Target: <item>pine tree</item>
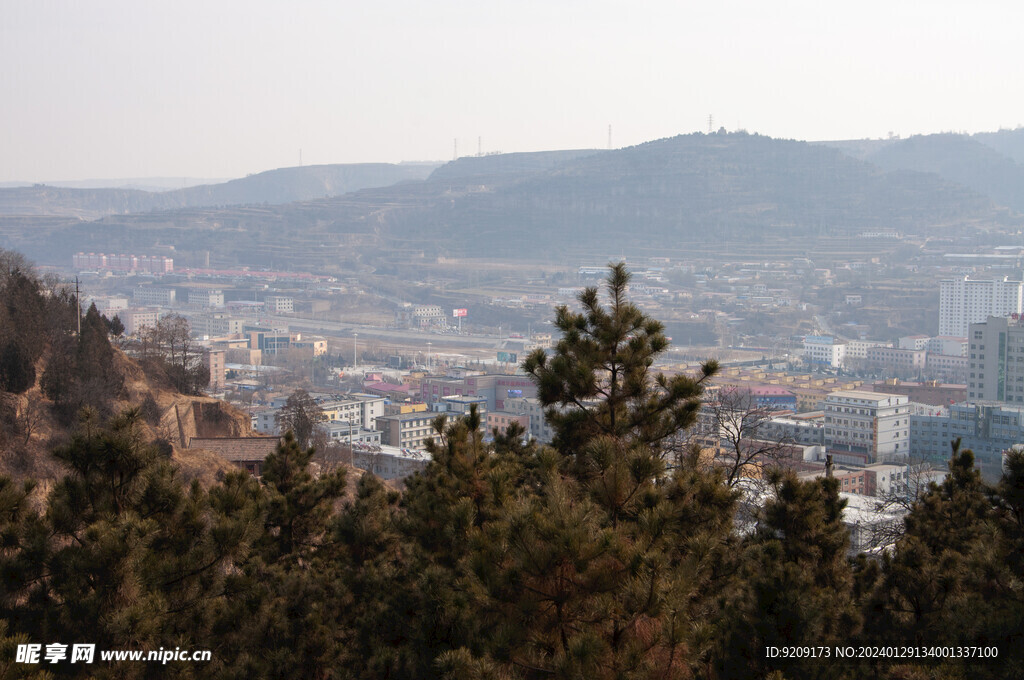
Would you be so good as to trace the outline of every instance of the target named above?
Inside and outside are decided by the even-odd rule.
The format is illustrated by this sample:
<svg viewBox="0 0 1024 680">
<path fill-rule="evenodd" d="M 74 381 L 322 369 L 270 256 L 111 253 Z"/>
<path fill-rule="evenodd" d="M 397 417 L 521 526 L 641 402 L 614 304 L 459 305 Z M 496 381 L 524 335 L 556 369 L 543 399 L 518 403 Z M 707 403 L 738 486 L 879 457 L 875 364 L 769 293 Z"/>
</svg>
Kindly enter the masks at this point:
<svg viewBox="0 0 1024 680">
<path fill-rule="evenodd" d="M 548 420 L 555 430 L 554 446 L 566 455 L 577 455 L 586 443 L 600 436 L 611 437 L 626 446 L 637 444 L 657 447 L 669 437 L 692 425 L 696 419 L 704 384 L 717 370 L 717 362 L 709 361 L 704 364 L 698 377 L 653 375 L 652 368 L 655 358 L 667 349 L 668 343 L 661 323 L 647 316 L 626 298 L 630 276 L 623 262 L 611 266 L 605 289 L 608 307 L 601 306 L 598 288 L 587 288 L 578 297 L 584 311 L 574 312 L 564 305 L 556 310 L 555 326 L 563 335 L 550 358 L 542 349 L 535 350 L 524 363 L 524 368 L 537 382 L 539 399 L 545 407 Z"/>
<path fill-rule="evenodd" d="M 260 493 L 263 527 L 253 545 L 253 553 L 225 585 L 228 593 L 214 627 L 214 637 L 222 639 L 231 656 L 224 673 L 228 677 L 251 678 L 274 678 L 296 676 L 315 678 L 335 677 L 340 673 L 344 632 L 342 620 L 349 597 L 338 550 L 331 527 L 335 514 L 335 507 L 345 489 L 345 470 L 318 475 L 309 467 L 314 450 L 301 448 L 289 433 L 264 463 Z"/>
<path fill-rule="evenodd" d="M 884 555 L 873 591 L 865 601 L 865 631 L 871 631 L 870 640 L 887 639 L 906 644 L 997 646 L 1001 657 L 994 663 L 961 658 L 943 662 L 943 673 L 974 678 L 1017 678 L 1024 670 L 1024 655 L 1020 652 L 1024 619 L 1021 608 L 1024 583 L 1015 552 L 1013 511 L 1020 463 L 1013 454 L 1008 457 L 1007 473 L 997 490 L 983 483 L 971 450 L 960 450 L 960 440 L 954 441 L 948 476 L 940 485 L 934 485 L 913 507 L 905 520 L 906 531 L 891 554 Z"/>
<path fill-rule="evenodd" d="M 471 550 L 458 564 L 482 628 L 464 646 L 442 653 L 437 662 L 449 678 L 465 672 L 474 676 L 627 678 L 636 677 L 689 677 L 706 665 L 711 649 L 708 628 L 700 624 L 715 608 L 714 597 L 721 587 L 721 566 L 731 540 L 731 512 L 736 499 L 717 475 L 686 468 L 667 474 L 663 443 L 694 421 L 704 383 L 717 368 L 713 362 L 706 363 L 699 378 L 655 376 L 650 367 L 668 345 L 661 326 L 624 299 L 628 276 L 622 264 L 611 267 L 608 282 L 609 309 L 600 306 L 596 288 L 582 293 L 583 315 L 560 308 L 556 324 L 564 332 L 553 359 L 537 351 L 526 362 L 556 433 L 556 450 L 508 451 L 517 465 L 510 483 L 500 486 L 496 468 L 484 466 L 480 481 L 453 488 L 464 496 L 438 506 L 462 509 L 447 526 L 464 527 Z M 693 501 L 697 498 L 710 502 L 706 510 Z M 463 445 L 473 450 L 473 443 L 463 434 Z M 686 522 L 699 516 L 704 526 Z"/>
<path fill-rule="evenodd" d="M 70 471 L 51 491 L 44 517 L 24 516 L 16 533 L 8 534 L 8 552 L 2 564 L 7 578 L 2 617 L 15 624 L 14 632 L 39 640 L 94 642 L 99 649 L 205 648 L 211 645 L 211 631 L 224 597 L 227 578 L 244 562 L 262 526 L 252 496 L 225 515 L 197 483 L 185 490 L 169 461 L 141 437 L 137 412 L 126 412 L 105 426 L 87 417 L 70 443 L 54 452 Z M 167 674 L 152 665 L 124 662 L 63 670 L 95 677 L 156 677 Z M 17 517 L 22 499 L 9 485 L 0 494 L 0 501 Z M 242 477 L 229 477 L 229 483 L 236 484 Z M 212 666 L 192 672 L 211 672 Z"/>
<path fill-rule="evenodd" d="M 721 662 L 722 678 L 760 677 L 774 670 L 782 670 L 787 677 L 827 678 L 841 677 L 846 670 L 842 664 L 824 662 L 820 659 L 766 658 L 766 647 L 803 646 L 830 646 L 849 643 L 859 631 L 860 616 L 854 600 L 852 566 L 848 559 L 849 535 L 842 521 L 842 512 L 846 502 L 839 497 L 837 480 L 830 478 L 801 482 L 792 473 L 776 474 L 772 478 L 773 495 L 762 509 L 756 529 L 745 541 L 746 549 L 741 561 L 742 579 L 724 610 Z"/>
<path fill-rule="evenodd" d="M 267 541 L 264 551 L 265 558 L 271 563 L 280 559 L 296 560 L 314 550 L 322 541 L 327 530 L 326 522 L 333 512 L 333 504 L 345 490 L 345 470 L 340 469 L 315 477 L 309 467 L 315 450 L 301 448 L 295 436 L 287 432 L 275 451 L 264 460 L 262 471 L 262 479 L 268 498 L 268 510 L 266 520 L 272 540 Z"/>
</svg>

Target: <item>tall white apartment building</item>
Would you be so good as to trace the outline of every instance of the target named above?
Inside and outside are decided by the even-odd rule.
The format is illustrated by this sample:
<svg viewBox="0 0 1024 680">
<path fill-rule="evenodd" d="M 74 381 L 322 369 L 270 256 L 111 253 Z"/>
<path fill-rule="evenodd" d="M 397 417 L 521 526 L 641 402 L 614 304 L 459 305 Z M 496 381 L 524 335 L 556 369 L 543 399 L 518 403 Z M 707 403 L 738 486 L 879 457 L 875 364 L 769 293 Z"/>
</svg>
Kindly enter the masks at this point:
<svg viewBox="0 0 1024 680">
<path fill-rule="evenodd" d="M 949 279 L 941 281 L 940 288 L 939 319 L 939 336 L 967 337 L 969 324 L 983 322 L 990 316 L 1003 317 L 1022 312 L 1024 284 L 1020 281 L 1010 281 L 1007 276 L 1000 280 L 970 280 L 966 276 L 961 279 Z"/>
<path fill-rule="evenodd" d="M 826 448 L 836 456 L 838 462 L 855 463 L 893 462 L 905 459 L 909 453 L 910 408 L 908 396 L 853 390 L 831 392 L 824 401 L 825 421 L 824 441 Z"/>
</svg>

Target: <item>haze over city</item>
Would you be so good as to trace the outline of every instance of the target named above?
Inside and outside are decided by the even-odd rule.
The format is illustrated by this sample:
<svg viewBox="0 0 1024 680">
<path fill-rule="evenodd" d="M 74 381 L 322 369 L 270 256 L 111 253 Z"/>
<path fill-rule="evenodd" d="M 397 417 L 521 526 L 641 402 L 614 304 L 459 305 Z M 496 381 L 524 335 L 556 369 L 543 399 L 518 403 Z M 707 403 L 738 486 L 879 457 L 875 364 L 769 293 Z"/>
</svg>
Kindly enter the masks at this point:
<svg viewBox="0 0 1024 680">
<path fill-rule="evenodd" d="M 803 680 L 1021 680 L 1024 669 L 1024 129 L 1019 4 L 755 2 L 522 0 L 356 3 L 352 1 L 0 1 L 0 664 L 5 677 L 476 680 Z"/>
<path fill-rule="evenodd" d="M 0 30 L 3 94 L 0 181 L 36 182 L 111 177 L 237 177 L 274 168 L 303 164 L 448 160 L 457 154 L 607 147 L 620 147 L 707 128 L 745 129 L 774 137 L 814 140 L 870 138 L 952 131 L 978 132 L 1020 124 L 1022 68 L 1015 54 L 1024 9 L 1015 3 L 983 3 L 968 10 L 960 3 L 859 3 L 840 12 L 826 3 L 524 2 L 305 2 L 286 6 L 260 0 L 252 2 L 69 2 L 5 3 Z"/>
</svg>

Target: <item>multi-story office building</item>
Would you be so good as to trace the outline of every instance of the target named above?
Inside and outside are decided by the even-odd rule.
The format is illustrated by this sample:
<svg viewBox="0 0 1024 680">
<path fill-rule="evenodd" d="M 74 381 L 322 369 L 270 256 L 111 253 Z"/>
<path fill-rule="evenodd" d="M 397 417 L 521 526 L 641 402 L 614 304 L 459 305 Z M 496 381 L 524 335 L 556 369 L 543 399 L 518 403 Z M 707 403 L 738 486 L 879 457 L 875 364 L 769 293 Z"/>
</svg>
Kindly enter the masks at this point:
<svg viewBox="0 0 1024 680">
<path fill-rule="evenodd" d="M 188 301 L 189 305 L 200 307 L 223 307 L 225 303 L 224 295 L 222 290 L 204 289 L 190 289 L 188 292 Z"/>
<path fill-rule="evenodd" d="M 830 336 L 805 336 L 804 341 L 804 356 L 813 366 L 825 366 L 833 368 L 842 367 L 845 356 L 846 343 Z"/>
<path fill-rule="evenodd" d="M 774 417 L 757 426 L 757 436 L 761 439 L 805 446 L 820 446 L 824 444 L 824 418 L 821 412 L 808 414 Z"/>
<path fill-rule="evenodd" d="M 357 423 L 339 422 L 332 422 L 321 425 L 331 441 L 340 444 L 348 444 L 377 445 L 381 444 L 381 432 L 376 430 L 370 430 L 360 427 Z"/>
<path fill-rule="evenodd" d="M 432 423 L 437 414 L 428 412 L 402 414 L 377 417 L 377 429 L 381 431 L 381 444 L 397 447 L 401 449 L 422 449 L 426 441 L 434 436 Z"/>
<path fill-rule="evenodd" d="M 216 393 L 224 390 L 226 385 L 226 351 L 217 349 L 209 349 L 204 354 L 204 363 L 209 371 L 210 377 L 208 387 L 209 390 Z"/>
<path fill-rule="evenodd" d="M 908 456 L 910 447 L 909 430 L 910 406 L 906 396 L 856 390 L 831 392 L 825 400 L 824 442 L 826 447 L 836 458 L 837 462 L 861 464 L 900 461 Z"/>
<path fill-rule="evenodd" d="M 128 309 L 117 313 L 125 328 L 125 335 L 134 335 L 140 332 L 144 328 L 152 328 L 156 326 L 159 316 L 158 311 L 150 309 Z"/>
<path fill-rule="evenodd" d="M 133 301 L 135 305 L 148 306 L 171 306 L 175 304 L 176 300 L 176 291 L 172 288 L 165 288 L 153 286 L 142 286 L 133 290 Z"/>
<path fill-rule="evenodd" d="M 939 321 L 939 336 L 965 337 L 968 333 L 968 326 L 973 323 L 984 322 L 987 317 L 993 316 L 999 317 L 1022 313 L 1022 292 L 1024 285 L 1021 281 L 1010 281 L 1007 276 L 1000 280 L 971 280 L 966 276 L 961 279 L 942 280 L 940 286 Z"/>
<path fill-rule="evenodd" d="M 911 416 L 911 457 L 940 464 L 950 459 L 952 442 L 959 439 L 961 443 L 961 450 L 971 449 L 974 454 L 976 462 L 984 477 L 990 481 L 996 481 L 1002 473 L 1002 463 L 1003 453 L 1014 446 L 1024 445 L 1024 405 L 1012 405 L 995 402 L 964 403 L 952 404 L 947 411 L 943 409 Z"/>
<path fill-rule="evenodd" d="M 384 415 L 385 398 L 379 396 L 359 393 L 354 393 L 339 396 L 335 395 L 314 395 L 326 418 L 331 422 L 354 422 L 367 429 L 376 429 L 376 422 L 377 418 Z"/>
<path fill-rule="evenodd" d="M 554 432 L 545 417 L 545 410 L 538 399 L 526 397 L 508 398 L 504 402 L 504 410 L 511 413 L 528 416 L 529 420 L 528 431 L 532 437 L 542 443 L 549 443 L 553 440 Z"/>
<path fill-rule="evenodd" d="M 883 367 L 901 374 L 918 374 L 924 371 L 926 364 L 927 352 L 924 348 L 919 349 L 883 347 L 872 347 L 866 351 L 866 363 L 870 366 Z"/>
<path fill-rule="evenodd" d="M 285 296 L 266 296 L 264 300 L 265 307 L 268 313 L 273 314 L 285 314 L 294 312 L 294 298 Z"/>
<path fill-rule="evenodd" d="M 989 317 L 986 322 L 971 324 L 969 328 L 968 345 L 968 368 L 967 401 L 992 401 L 1012 403 L 1024 403 L 1024 326 L 1020 318 Z"/>
</svg>

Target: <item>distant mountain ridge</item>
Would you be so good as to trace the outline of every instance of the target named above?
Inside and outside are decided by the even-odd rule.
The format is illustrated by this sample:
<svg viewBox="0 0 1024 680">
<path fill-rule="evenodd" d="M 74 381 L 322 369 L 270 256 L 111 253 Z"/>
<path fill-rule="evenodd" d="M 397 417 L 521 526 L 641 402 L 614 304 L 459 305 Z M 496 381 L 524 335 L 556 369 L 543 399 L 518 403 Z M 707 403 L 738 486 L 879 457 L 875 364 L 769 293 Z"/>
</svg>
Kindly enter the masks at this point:
<svg viewBox="0 0 1024 680">
<path fill-rule="evenodd" d="M 436 166 L 431 164 L 403 164 L 367 163 L 305 166 L 272 170 L 218 184 L 201 185 L 168 191 L 152 192 L 129 189 L 99 188 L 76 188 L 41 185 L 0 189 L 0 215 L 38 216 L 43 215 L 74 217 L 88 220 L 110 215 L 213 206 L 279 204 L 335 196 L 370 187 L 388 186 L 399 182 L 425 179 Z"/>
<path fill-rule="evenodd" d="M 132 189 L 153 192 L 171 191 L 176 189 L 205 184 L 216 184 L 226 182 L 233 178 L 197 178 L 175 177 L 141 177 L 137 178 L 119 178 L 32 182 L 0 182 L 0 188 L 12 188 L 27 187 L 40 184 L 62 188 L 95 189 L 109 188 L 118 189 Z"/>
<path fill-rule="evenodd" d="M 656 254 L 682 257 L 696 250 L 710 253 L 729 243 L 755 249 L 783 244 L 792 251 L 818 238 L 850 238 L 866 231 L 896 231 L 926 235 L 964 235 L 972 231 L 1015 230 L 1024 227 L 1024 219 L 997 205 L 986 195 L 932 173 L 884 169 L 827 146 L 740 133 L 682 135 L 613 151 L 586 150 L 462 158 L 436 169 L 426 179 L 364 189 L 332 197 L 276 205 L 254 204 L 224 208 L 202 207 L 163 210 L 140 214 L 111 214 L 100 220 L 67 226 L 66 222 L 0 220 L 0 238 L 38 258 L 66 260 L 75 250 L 102 251 L 126 242 L 137 250 L 173 246 L 178 266 L 200 261 L 209 251 L 225 264 L 266 265 L 327 272 L 367 271 L 376 268 L 399 272 L 402 262 L 443 257 L 498 257 L 512 260 L 582 258 Z M 289 181 L 289 172 L 265 173 L 261 180 Z"/>
<path fill-rule="evenodd" d="M 579 156 L 547 169 L 467 193 L 443 209 L 389 213 L 395 237 L 414 237 L 416 223 L 445 242 L 449 253 L 513 252 L 545 244 L 552 248 L 648 251 L 681 249 L 681 241 L 764 240 L 883 229 L 915 232 L 986 220 L 996 223 L 1004 217 L 985 196 L 937 177 L 903 172 L 888 172 L 824 146 L 741 133 L 682 135 L 623 149 Z"/>
<path fill-rule="evenodd" d="M 869 154 L 866 160 L 886 170 L 906 170 L 932 173 L 991 197 L 998 204 L 1007 206 L 1024 213 L 1024 166 L 975 137 L 953 134 L 937 134 L 924 136 L 915 136 L 889 144 Z"/>
</svg>

